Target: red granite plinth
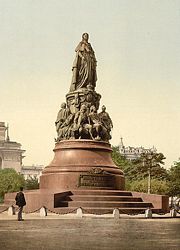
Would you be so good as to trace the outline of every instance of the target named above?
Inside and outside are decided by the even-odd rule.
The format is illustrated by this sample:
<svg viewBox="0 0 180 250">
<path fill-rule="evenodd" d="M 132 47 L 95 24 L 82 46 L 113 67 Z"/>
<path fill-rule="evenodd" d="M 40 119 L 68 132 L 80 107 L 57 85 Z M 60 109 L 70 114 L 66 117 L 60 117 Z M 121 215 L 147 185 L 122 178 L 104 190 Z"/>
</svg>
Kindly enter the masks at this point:
<svg viewBox="0 0 180 250">
<path fill-rule="evenodd" d="M 62 214 L 76 212 L 79 207 L 82 208 L 84 213 L 93 213 L 97 214 L 112 213 L 115 207 L 119 209 L 120 213 L 125 214 L 140 214 L 144 213 L 147 208 L 151 208 L 153 213 L 169 213 L 168 196 L 142 193 L 126 191 L 114 190 L 77 189 L 73 190 L 56 190 L 40 189 L 38 190 L 34 190 L 24 191 L 27 205 L 23 208 L 26 213 L 30 213 L 34 212 L 39 211 L 41 207 L 46 207 L 50 213 L 51 212 Z M 7 193 L 5 196 L 5 200 L 2 209 L 6 209 L 10 206 L 14 204 L 16 193 Z"/>
<path fill-rule="evenodd" d="M 125 182 L 123 172 L 116 166 L 112 160 L 111 155 L 112 150 L 110 144 L 105 142 L 100 141 L 84 140 L 69 140 L 65 141 L 61 141 L 55 145 L 54 153 L 54 158 L 50 164 L 44 169 L 42 175 L 40 179 L 40 189 L 60 189 L 67 190 L 79 188 L 86 184 L 86 188 L 106 189 L 113 189 L 124 190 Z M 84 184 L 84 179 L 88 180 Z M 81 183 L 83 178 L 83 184 Z M 91 172 L 96 171 L 93 173 Z"/>
<path fill-rule="evenodd" d="M 147 208 L 151 208 L 154 213 L 166 213 L 169 211 L 168 202 L 168 196 L 152 195 L 134 192 L 124 191 L 125 180 L 124 179 L 123 172 L 116 166 L 112 160 L 111 155 L 112 150 L 110 144 L 102 141 L 82 140 L 69 140 L 56 143 L 54 151 L 54 158 L 50 164 L 44 169 L 40 181 L 40 189 L 25 191 L 26 205 L 24 209 L 25 213 L 38 211 L 42 206 L 46 207 L 49 211 L 62 214 L 75 212 L 80 207 L 82 208 L 84 213 L 96 213 L 100 214 L 107 213 L 112 213 L 114 208 L 118 208 L 120 213 L 133 214 L 143 213 Z M 10 193 L 5 195 L 5 204 L 7 207 L 13 204 L 16 193 Z"/>
</svg>

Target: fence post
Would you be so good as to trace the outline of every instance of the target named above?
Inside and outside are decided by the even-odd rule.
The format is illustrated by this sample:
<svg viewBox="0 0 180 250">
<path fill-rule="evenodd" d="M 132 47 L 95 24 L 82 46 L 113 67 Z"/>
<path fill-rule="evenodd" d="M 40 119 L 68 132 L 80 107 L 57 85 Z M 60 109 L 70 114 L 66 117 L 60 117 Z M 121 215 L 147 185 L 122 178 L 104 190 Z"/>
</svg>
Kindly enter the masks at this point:
<svg viewBox="0 0 180 250">
<path fill-rule="evenodd" d="M 149 208 L 145 210 L 145 217 L 148 218 L 152 218 L 152 210 Z"/>
<path fill-rule="evenodd" d="M 174 208 L 170 210 L 170 213 L 171 217 L 175 218 L 177 216 L 177 212 L 175 208 Z"/>
<path fill-rule="evenodd" d="M 77 209 L 76 215 L 78 218 L 82 218 L 83 216 L 83 212 L 81 207 Z"/>
<path fill-rule="evenodd" d="M 119 209 L 115 208 L 113 211 L 113 215 L 114 219 L 119 219 L 120 217 Z"/>
<path fill-rule="evenodd" d="M 8 215 L 10 216 L 15 215 L 15 207 L 13 205 L 9 207 L 8 210 Z"/>
<path fill-rule="evenodd" d="M 43 206 L 40 210 L 40 217 L 46 217 L 47 215 L 47 208 Z"/>
</svg>

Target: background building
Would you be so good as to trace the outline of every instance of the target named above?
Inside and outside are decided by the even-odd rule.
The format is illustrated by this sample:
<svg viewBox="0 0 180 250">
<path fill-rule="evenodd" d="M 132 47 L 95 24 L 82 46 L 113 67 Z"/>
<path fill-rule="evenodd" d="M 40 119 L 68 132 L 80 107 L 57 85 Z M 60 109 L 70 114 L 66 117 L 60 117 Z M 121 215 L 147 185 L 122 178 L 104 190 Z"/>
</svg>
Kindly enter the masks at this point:
<svg viewBox="0 0 180 250">
<path fill-rule="evenodd" d="M 44 168 L 44 166 L 42 165 L 34 165 L 30 166 L 22 166 L 21 172 L 24 176 L 25 180 L 28 179 L 33 178 L 37 178 L 39 180 L 42 173 L 42 171 Z"/>
<path fill-rule="evenodd" d="M 21 172 L 22 160 L 24 158 L 23 153 L 26 151 L 21 149 L 21 144 L 10 140 L 9 135 L 8 127 L 7 125 L 6 127 L 4 122 L 0 122 L 0 169 L 8 168 L 12 168 L 16 170 L 19 174 Z"/>
<path fill-rule="evenodd" d="M 121 136 L 120 140 L 119 149 L 120 154 L 126 158 L 126 159 L 130 160 L 134 160 L 139 158 L 142 153 L 152 153 L 150 152 L 156 153 L 157 151 L 157 149 L 153 146 L 152 148 L 146 149 L 145 148 L 141 146 L 142 147 L 135 147 L 129 146 L 125 147 L 123 143 L 123 139 Z"/>
<path fill-rule="evenodd" d="M 25 151 L 21 149 L 21 144 L 10 140 L 9 135 L 9 130 L 8 126 L 5 125 L 5 122 L 0 122 L 0 169 L 11 168 L 17 170 L 15 171 L 24 175 L 25 179 L 32 177 L 37 177 L 39 180 L 39 178 L 44 167 L 45 166 L 40 165 L 24 166 L 22 166 L 22 159 L 26 156 L 23 156 L 23 155 Z"/>
</svg>

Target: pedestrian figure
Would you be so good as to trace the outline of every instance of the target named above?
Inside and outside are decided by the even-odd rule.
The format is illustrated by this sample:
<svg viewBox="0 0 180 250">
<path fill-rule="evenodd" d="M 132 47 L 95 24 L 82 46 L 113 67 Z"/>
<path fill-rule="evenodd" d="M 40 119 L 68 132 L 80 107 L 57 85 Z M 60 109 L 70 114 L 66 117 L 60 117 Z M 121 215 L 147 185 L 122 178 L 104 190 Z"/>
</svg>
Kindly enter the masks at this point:
<svg viewBox="0 0 180 250">
<path fill-rule="evenodd" d="M 25 207 L 26 203 L 23 191 L 23 187 L 20 187 L 20 192 L 17 193 L 15 198 L 16 202 L 16 205 L 19 207 L 18 212 L 18 221 L 23 221 L 22 216 L 23 207 L 24 205 Z"/>
</svg>

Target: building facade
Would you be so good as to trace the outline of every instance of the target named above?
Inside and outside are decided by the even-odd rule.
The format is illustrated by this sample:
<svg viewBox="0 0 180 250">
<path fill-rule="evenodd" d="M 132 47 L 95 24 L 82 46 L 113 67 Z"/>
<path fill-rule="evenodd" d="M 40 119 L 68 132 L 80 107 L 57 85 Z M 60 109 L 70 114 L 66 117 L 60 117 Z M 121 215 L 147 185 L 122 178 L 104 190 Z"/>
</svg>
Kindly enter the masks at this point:
<svg viewBox="0 0 180 250">
<path fill-rule="evenodd" d="M 126 159 L 130 160 L 134 160 L 138 159 L 141 155 L 143 153 L 156 153 L 157 151 L 157 150 L 154 146 L 151 148 L 147 149 L 141 146 L 141 147 L 124 146 L 123 142 L 123 138 L 121 136 L 120 140 L 119 149 L 120 154 L 126 158 Z"/>
<path fill-rule="evenodd" d="M 12 168 L 16 170 L 16 172 L 23 174 L 25 179 L 36 177 L 39 180 L 41 174 L 44 167 L 45 166 L 40 165 L 24 166 L 22 164 L 22 159 L 26 156 L 23 156 L 23 155 L 25 151 L 21 149 L 21 144 L 10 140 L 9 135 L 9 131 L 8 126 L 6 126 L 4 122 L 0 122 L 0 169 Z"/>
<path fill-rule="evenodd" d="M 24 176 L 25 180 L 32 178 L 37 178 L 39 182 L 40 178 L 41 174 L 42 174 L 42 169 L 43 171 L 44 167 L 43 165 L 34 165 L 30 166 L 22 166 L 21 172 Z"/>
<path fill-rule="evenodd" d="M 7 125 L 6 127 L 4 122 L 0 122 L 0 169 L 11 168 L 15 169 L 19 174 L 21 172 L 22 160 L 24 157 L 23 155 L 25 151 L 21 149 L 21 144 L 10 140 L 8 131 L 8 127 Z"/>
</svg>

